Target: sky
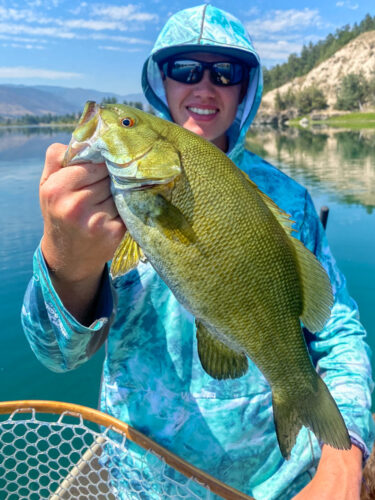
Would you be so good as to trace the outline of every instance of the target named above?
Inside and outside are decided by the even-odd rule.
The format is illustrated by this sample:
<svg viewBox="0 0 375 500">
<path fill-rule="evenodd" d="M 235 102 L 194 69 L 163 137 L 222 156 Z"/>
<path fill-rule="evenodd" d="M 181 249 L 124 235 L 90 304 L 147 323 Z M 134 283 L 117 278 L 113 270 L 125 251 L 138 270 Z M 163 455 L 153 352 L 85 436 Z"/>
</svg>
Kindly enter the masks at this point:
<svg viewBox="0 0 375 500">
<path fill-rule="evenodd" d="M 142 66 L 160 30 L 170 15 L 181 9 L 200 5 L 205 1 L 179 0 L 147 0 L 129 3 L 125 0 L 92 1 L 52 0 L 0 0 L 0 84 L 49 85 L 88 88 L 125 95 L 142 91 L 140 80 Z M 285 62 L 291 53 L 299 54 L 304 44 L 314 43 L 347 24 L 351 25 L 362 20 L 366 14 L 375 15 L 375 0 L 230 0 L 217 0 L 210 2 L 215 6 L 229 11 L 245 24 L 260 55 L 263 65 L 269 68 L 279 63 Z"/>
</svg>

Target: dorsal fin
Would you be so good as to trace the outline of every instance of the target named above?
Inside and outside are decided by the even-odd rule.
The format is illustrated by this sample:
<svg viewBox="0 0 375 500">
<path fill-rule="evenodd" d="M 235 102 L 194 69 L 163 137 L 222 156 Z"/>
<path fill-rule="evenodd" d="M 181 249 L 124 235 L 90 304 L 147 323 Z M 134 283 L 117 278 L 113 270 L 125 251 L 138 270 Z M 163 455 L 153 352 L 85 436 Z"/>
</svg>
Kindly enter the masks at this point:
<svg viewBox="0 0 375 500">
<path fill-rule="evenodd" d="M 287 213 L 278 207 L 275 202 L 261 191 L 253 181 L 249 178 L 247 174 L 241 171 L 244 176 L 259 195 L 284 229 L 293 245 L 297 262 L 303 297 L 303 311 L 301 315 L 301 319 L 306 327 L 312 332 L 320 331 L 330 316 L 330 311 L 333 304 L 333 298 L 331 286 L 329 278 L 326 272 L 314 254 L 305 247 L 302 242 L 291 236 L 291 233 L 296 230 L 291 227 L 294 222 Z"/>
<path fill-rule="evenodd" d="M 305 247 L 302 242 L 292 237 L 290 237 L 294 247 L 296 255 L 303 295 L 303 311 L 301 315 L 301 319 L 306 327 L 312 332 L 320 331 L 330 316 L 332 306 L 334 302 L 330 280 L 325 270 L 314 254 Z"/>
<path fill-rule="evenodd" d="M 245 172 L 241 171 L 246 180 L 250 183 L 251 187 L 256 190 L 257 193 L 273 214 L 286 232 L 289 236 L 293 231 L 297 231 L 291 226 L 296 222 L 290 218 L 291 216 L 279 207 L 273 200 L 260 190 L 258 186 L 253 182 Z"/>
</svg>

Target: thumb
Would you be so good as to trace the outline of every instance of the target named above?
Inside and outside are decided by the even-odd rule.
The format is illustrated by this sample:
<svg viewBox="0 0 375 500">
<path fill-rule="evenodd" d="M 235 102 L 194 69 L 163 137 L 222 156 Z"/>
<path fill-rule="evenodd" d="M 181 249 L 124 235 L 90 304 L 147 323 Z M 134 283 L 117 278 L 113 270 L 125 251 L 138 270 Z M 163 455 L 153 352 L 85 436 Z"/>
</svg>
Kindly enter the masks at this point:
<svg viewBox="0 0 375 500">
<path fill-rule="evenodd" d="M 46 152 L 45 163 L 41 178 L 40 185 L 43 185 L 46 180 L 55 172 L 59 171 L 63 166 L 63 160 L 64 156 L 67 146 L 63 144 L 58 143 L 54 143 L 49 146 Z"/>
</svg>

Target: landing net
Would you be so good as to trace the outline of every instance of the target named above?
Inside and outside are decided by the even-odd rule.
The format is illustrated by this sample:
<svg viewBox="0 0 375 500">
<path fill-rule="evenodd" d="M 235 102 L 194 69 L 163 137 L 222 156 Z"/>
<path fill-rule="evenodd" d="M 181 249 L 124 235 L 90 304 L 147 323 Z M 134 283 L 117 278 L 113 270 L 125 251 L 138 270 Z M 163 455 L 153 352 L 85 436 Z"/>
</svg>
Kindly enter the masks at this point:
<svg viewBox="0 0 375 500">
<path fill-rule="evenodd" d="M 244 495 L 189 464 L 129 426 L 106 414 L 83 406 L 64 403 L 35 401 L 0 402 L 0 500 L 39 499 L 60 500 L 111 500 L 218 499 L 250 499 Z"/>
</svg>

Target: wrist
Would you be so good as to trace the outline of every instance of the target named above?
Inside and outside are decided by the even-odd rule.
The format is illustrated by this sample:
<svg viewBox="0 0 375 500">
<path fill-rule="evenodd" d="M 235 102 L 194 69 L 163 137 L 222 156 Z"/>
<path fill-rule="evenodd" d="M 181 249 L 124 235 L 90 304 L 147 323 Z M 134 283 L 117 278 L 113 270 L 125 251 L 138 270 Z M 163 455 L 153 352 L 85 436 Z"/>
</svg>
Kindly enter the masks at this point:
<svg viewBox="0 0 375 500">
<path fill-rule="evenodd" d="M 91 251 L 90 255 L 78 254 L 75 252 L 73 244 L 64 246 L 67 248 L 55 244 L 54 240 L 44 234 L 41 241 L 41 250 L 52 280 L 61 287 L 69 287 L 80 288 L 90 286 L 90 284 L 98 281 L 102 274 L 106 262 L 98 262 L 93 259 L 93 252 Z"/>
<path fill-rule="evenodd" d="M 329 484 L 340 484 L 344 489 L 349 488 L 359 493 L 362 479 L 362 451 L 353 444 L 350 450 L 338 450 L 323 444 L 322 453 L 317 470 L 316 477 L 319 480 L 327 483 L 327 488 Z M 348 484 L 345 486 L 346 481 Z"/>
<path fill-rule="evenodd" d="M 79 267 L 79 264 L 74 266 L 66 263 L 55 268 L 52 266 L 48 257 L 48 250 L 45 252 L 42 239 L 41 246 L 41 250 L 48 272 L 49 278 L 56 293 L 67 311 L 80 323 L 87 326 L 91 324 L 95 319 L 95 306 L 102 279 L 105 264 L 101 264 L 100 269 L 95 269 L 91 274 L 85 275 Z M 52 261 L 53 262 L 56 257 L 57 256 L 53 256 Z"/>
</svg>

